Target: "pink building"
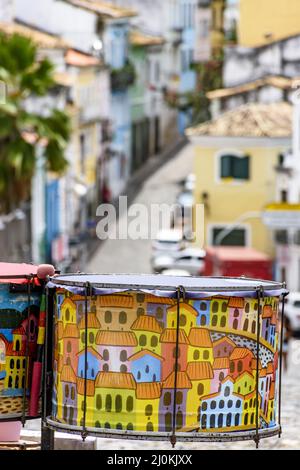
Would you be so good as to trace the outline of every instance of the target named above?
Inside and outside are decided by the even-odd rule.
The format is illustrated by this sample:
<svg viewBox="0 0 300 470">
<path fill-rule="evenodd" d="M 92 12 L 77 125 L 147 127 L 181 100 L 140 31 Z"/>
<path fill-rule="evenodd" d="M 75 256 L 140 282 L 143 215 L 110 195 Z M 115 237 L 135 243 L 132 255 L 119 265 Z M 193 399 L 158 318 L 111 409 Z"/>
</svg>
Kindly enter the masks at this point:
<svg viewBox="0 0 300 470">
<path fill-rule="evenodd" d="M 229 372 L 229 370 L 230 362 L 228 357 L 219 357 L 214 360 L 213 367 L 213 378 L 211 381 L 211 386 L 210 393 L 214 393 L 219 392 L 221 386 L 221 382 L 228 376 Z"/>
<path fill-rule="evenodd" d="M 229 309 L 229 313 L 228 322 L 229 328 L 236 330 L 241 330 L 242 328 L 242 320 L 244 308 L 244 298 L 236 297 L 230 297 L 228 304 Z"/>
</svg>

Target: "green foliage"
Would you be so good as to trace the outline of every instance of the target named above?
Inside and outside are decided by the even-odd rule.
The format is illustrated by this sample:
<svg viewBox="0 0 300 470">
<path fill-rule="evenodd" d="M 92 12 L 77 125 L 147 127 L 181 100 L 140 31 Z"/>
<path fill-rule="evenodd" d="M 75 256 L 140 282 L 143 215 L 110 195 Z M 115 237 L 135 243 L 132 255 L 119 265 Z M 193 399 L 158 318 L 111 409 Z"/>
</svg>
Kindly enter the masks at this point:
<svg viewBox="0 0 300 470">
<path fill-rule="evenodd" d="M 35 169 L 38 145 L 44 150 L 47 167 L 50 171 L 61 172 L 65 170 L 67 163 L 64 154 L 71 133 L 70 120 L 67 114 L 58 110 L 54 110 L 46 117 L 27 111 L 24 102 L 30 96 L 45 96 L 55 83 L 53 76 L 54 67 L 48 59 L 37 60 L 37 48 L 31 40 L 16 34 L 9 37 L 0 33 L 0 78 L 6 85 L 7 93 L 5 103 L 0 105 L 0 212 L 7 212 L 18 206 L 22 200 L 27 199 L 30 195 L 30 183 Z"/>
</svg>

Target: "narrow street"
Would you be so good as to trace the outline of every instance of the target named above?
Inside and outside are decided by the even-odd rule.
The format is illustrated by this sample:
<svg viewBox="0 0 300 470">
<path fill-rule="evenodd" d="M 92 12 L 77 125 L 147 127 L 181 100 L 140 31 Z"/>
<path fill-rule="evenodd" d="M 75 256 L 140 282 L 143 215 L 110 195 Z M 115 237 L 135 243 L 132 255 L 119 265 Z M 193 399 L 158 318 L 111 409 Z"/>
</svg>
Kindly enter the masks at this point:
<svg viewBox="0 0 300 470">
<path fill-rule="evenodd" d="M 108 240 L 104 242 L 99 242 L 100 246 L 96 253 L 87 265 L 86 272 L 111 273 L 150 273 L 151 240 Z M 175 203 L 176 196 L 180 189 L 178 182 L 193 171 L 193 149 L 191 145 L 187 145 L 171 160 L 167 163 L 148 179 L 134 201 L 134 203 L 144 204 L 147 208 L 152 203 L 160 204 L 162 203 L 171 204 Z M 122 222 L 122 218 L 127 214 L 122 214 L 119 221 Z"/>
</svg>

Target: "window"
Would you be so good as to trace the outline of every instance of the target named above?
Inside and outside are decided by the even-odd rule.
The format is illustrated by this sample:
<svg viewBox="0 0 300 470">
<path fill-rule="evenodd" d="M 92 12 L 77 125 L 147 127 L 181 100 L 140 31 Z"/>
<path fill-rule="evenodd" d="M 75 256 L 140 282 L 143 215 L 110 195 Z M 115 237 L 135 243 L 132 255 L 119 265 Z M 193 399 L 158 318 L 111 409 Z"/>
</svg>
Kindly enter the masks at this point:
<svg viewBox="0 0 300 470">
<path fill-rule="evenodd" d="M 70 353 L 72 349 L 72 346 L 70 341 L 68 341 L 67 344 L 67 352 Z"/>
<path fill-rule="evenodd" d="M 207 424 L 207 416 L 205 413 L 204 415 L 202 415 L 201 422 L 201 426 L 204 430 L 206 428 Z M 203 410 L 203 407 L 202 408 Z"/>
<path fill-rule="evenodd" d="M 89 341 L 92 345 L 94 342 L 94 334 L 95 333 L 91 332 L 89 334 Z"/>
<path fill-rule="evenodd" d="M 172 429 L 172 415 L 169 411 L 167 414 L 166 412 L 165 419 L 165 430 L 166 432 L 170 432 Z"/>
<path fill-rule="evenodd" d="M 246 230 L 243 228 L 237 228 L 232 230 L 225 236 L 219 241 L 217 238 L 219 234 L 219 233 L 223 232 L 224 228 L 225 227 L 214 227 L 212 230 L 212 244 L 215 245 L 217 244 L 221 246 L 246 246 Z"/>
<path fill-rule="evenodd" d="M 10 361 L 10 369 L 13 369 L 14 367 L 14 361 L 12 358 Z"/>
<path fill-rule="evenodd" d="M 213 400 L 211 402 L 210 408 L 212 409 L 216 409 L 216 402 L 217 401 Z"/>
<path fill-rule="evenodd" d="M 151 339 L 151 347 L 154 348 L 158 345 L 158 338 L 156 336 L 152 336 Z"/>
<path fill-rule="evenodd" d="M 219 375 L 219 380 L 221 383 L 224 379 L 224 372 L 221 372 Z"/>
<path fill-rule="evenodd" d="M 65 314 L 66 321 L 69 321 L 70 317 L 70 313 L 68 308 L 67 307 Z"/>
<path fill-rule="evenodd" d="M 133 429 L 133 424 L 132 423 L 128 423 L 127 427 L 127 431 L 128 430 L 132 431 Z"/>
<path fill-rule="evenodd" d="M 199 383 L 197 388 L 197 392 L 199 396 L 202 396 L 204 393 L 204 385 L 201 383 Z"/>
<path fill-rule="evenodd" d="M 194 360 L 198 360 L 200 356 L 200 354 L 198 350 L 195 350 L 193 354 L 193 358 Z"/>
<path fill-rule="evenodd" d="M 225 397 L 228 397 L 230 394 L 230 389 L 227 385 L 227 387 L 225 387 L 224 394 Z"/>
<path fill-rule="evenodd" d="M 226 426 L 228 427 L 232 426 L 231 425 L 232 414 L 230 413 L 228 413 L 226 419 Z"/>
<path fill-rule="evenodd" d="M 146 335 L 141 335 L 139 339 L 139 345 L 141 346 L 145 346 L 147 341 Z"/>
<path fill-rule="evenodd" d="M 243 370 L 243 362 L 242 361 L 238 361 L 237 369 L 239 373 L 240 372 Z"/>
<path fill-rule="evenodd" d="M 149 365 L 146 365 L 145 372 L 147 375 L 149 372 Z"/>
<path fill-rule="evenodd" d="M 239 416 L 237 413 L 235 416 L 235 426 L 238 426 L 239 424 Z"/>
<path fill-rule="evenodd" d="M 126 373 L 127 371 L 127 366 L 123 364 L 120 366 L 120 372 L 122 373 Z"/>
<path fill-rule="evenodd" d="M 225 327 L 226 325 L 226 316 L 222 316 L 221 319 L 220 323 L 220 327 Z"/>
<path fill-rule="evenodd" d="M 200 305 L 200 309 L 201 311 L 205 311 L 206 310 L 206 306 L 205 302 L 201 302 Z"/>
<path fill-rule="evenodd" d="M 107 395 L 106 398 L 105 404 L 105 408 L 106 412 L 111 412 L 112 404 L 112 399 L 111 395 Z"/>
<path fill-rule="evenodd" d="M 18 359 L 17 358 L 16 365 L 17 370 L 21 369 L 20 368 L 20 360 Z"/>
<path fill-rule="evenodd" d="M 182 314 L 183 315 L 180 315 L 179 321 L 179 325 L 183 327 L 186 325 L 186 316 Z"/>
<path fill-rule="evenodd" d="M 224 400 L 220 400 L 219 404 L 219 408 L 222 409 L 224 408 L 225 404 Z"/>
<path fill-rule="evenodd" d="M 230 372 L 233 373 L 234 373 L 235 369 L 235 365 L 233 361 L 231 361 L 230 366 Z"/>
<path fill-rule="evenodd" d="M 19 351 L 20 349 L 20 341 L 18 340 L 16 340 L 16 351 Z"/>
<path fill-rule="evenodd" d="M 239 317 L 239 310 L 236 308 L 235 307 L 234 314 L 233 316 L 236 318 Z"/>
<path fill-rule="evenodd" d="M 216 326 L 218 321 L 218 319 L 217 315 L 214 315 L 212 318 L 212 326 Z"/>
<path fill-rule="evenodd" d="M 164 406 L 169 406 L 171 403 L 171 394 L 170 392 L 166 392 L 164 396 Z"/>
<path fill-rule="evenodd" d="M 244 424 L 247 425 L 248 423 L 248 413 L 246 413 L 244 417 Z"/>
<path fill-rule="evenodd" d="M 103 349 L 103 359 L 104 361 L 108 361 L 109 359 L 109 352 L 106 348 L 104 351 Z"/>
<path fill-rule="evenodd" d="M 110 423 L 106 422 L 104 426 L 104 428 L 109 429 L 110 429 Z"/>
<path fill-rule="evenodd" d="M 245 156 L 241 157 L 236 155 L 226 154 L 221 156 L 221 178 L 229 178 L 239 180 L 249 180 L 249 166 L 250 156 Z"/>
<path fill-rule="evenodd" d="M 221 428 L 223 427 L 223 415 L 221 412 L 218 417 L 218 427 Z"/>
<path fill-rule="evenodd" d="M 149 422 L 148 421 L 146 428 L 147 432 L 153 432 L 154 430 L 153 423 Z"/>
<path fill-rule="evenodd" d="M 143 303 L 145 299 L 145 294 L 142 293 L 138 293 L 136 296 L 137 302 L 139 303 Z"/>
<path fill-rule="evenodd" d="M 115 410 L 118 414 L 119 413 L 122 411 L 122 399 L 121 395 L 116 395 L 115 400 Z"/>
<path fill-rule="evenodd" d="M 71 389 L 71 398 L 74 402 L 75 398 L 75 389 L 73 386 Z"/>
<path fill-rule="evenodd" d="M 144 314 L 145 312 L 144 308 L 140 307 L 137 309 L 137 315 L 138 317 Z"/>
<path fill-rule="evenodd" d="M 122 324 L 126 324 L 127 320 L 127 316 L 126 312 L 122 311 L 119 314 L 119 323 Z"/>
<path fill-rule="evenodd" d="M 101 425 L 99 421 L 96 421 L 95 424 L 96 429 L 97 428 L 101 428 Z"/>
<path fill-rule="evenodd" d="M 248 331 L 249 321 L 246 317 L 243 328 L 244 331 Z"/>
<path fill-rule="evenodd" d="M 213 313 L 217 313 L 218 311 L 218 304 L 217 302 L 213 302 L 212 305 L 212 311 Z"/>
<path fill-rule="evenodd" d="M 253 334 L 255 333 L 256 329 L 256 322 L 257 321 L 253 320 L 251 330 Z"/>
<path fill-rule="evenodd" d="M 96 407 L 99 411 L 102 407 L 102 399 L 101 395 L 98 394 L 96 397 Z"/>
<path fill-rule="evenodd" d="M 250 309 L 250 306 L 248 302 L 245 304 L 245 312 L 248 313 L 249 313 Z"/>
<path fill-rule="evenodd" d="M 120 353 L 120 361 L 123 362 L 127 361 L 127 352 L 126 350 L 122 350 Z"/>
<path fill-rule="evenodd" d="M 153 412 L 153 406 L 150 404 L 146 406 L 145 409 L 145 416 L 151 416 Z"/>
<path fill-rule="evenodd" d="M 229 400 L 227 406 L 229 407 L 227 408 L 232 408 L 233 404 L 233 401 L 231 400 Z"/>
<path fill-rule="evenodd" d="M 208 360 L 209 358 L 209 351 L 207 350 L 206 349 L 203 353 L 203 358 L 204 360 Z"/>
<path fill-rule="evenodd" d="M 68 398 L 69 396 L 69 387 L 66 383 L 65 388 L 65 397 Z"/>
<path fill-rule="evenodd" d="M 221 309 L 223 313 L 226 313 L 227 311 L 227 304 L 228 303 L 224 302 L 222 304 L 222 309 Z"/>
<path fill-rule="evenodd" d="M 138 371 L 137 376 L 137 380 L 140 380 L 141 378 L 141 373 L 142 372 Z"/>
<path fill-rule="evenodd" d="M 126 408 L 127 412 L 131 412 L 133 409 L 133 397 L 129 396 L 127 399 L 126 404 Z"/>
<path fill-rule="evenodd" d="M 161 320 L 162 318 L 163 320 L 163 309 L 162 307 L 158 307 L 156 310 L 156 315 L 157 319 Z"/>
<path fill-rule="evenodd" d="M 201 315 L 201 319 L 200 322 L 201 326 L 205 326 L 206 324 L 206 316 L 205 315 Z"/>
<path fill-rule="evenodd" d="M 176 396 L 176 403 L 177 405 L 181 405 L 183 401 L 183 393 L 181 391 L 177 391 Z"/>
<path fill-rule="evenodd" d="M 105 323 L 111 323 L 112 321 L 112 313 L 111 311 L 107 311 L 106 310 L 104 319 Z"/>
<path fill-rule="evenodd" d="M 202 411 L 206 411 L 207 409 L 207 405 L 206 401 L 202 403 Z"/>
</svg>

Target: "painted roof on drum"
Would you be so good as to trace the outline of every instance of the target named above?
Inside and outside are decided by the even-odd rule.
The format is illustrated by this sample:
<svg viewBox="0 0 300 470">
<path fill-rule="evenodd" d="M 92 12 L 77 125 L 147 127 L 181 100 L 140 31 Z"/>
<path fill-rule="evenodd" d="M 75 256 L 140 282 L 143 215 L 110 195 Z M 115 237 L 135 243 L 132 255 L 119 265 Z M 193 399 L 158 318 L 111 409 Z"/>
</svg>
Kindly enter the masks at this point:
<svg viewBox="0 0 300 470">
<path fill-rule="evenodd" d="M 37 271 L 37 266 L 29 264 L 21 263 L 23 264 L 11 263 L 0 263 L 0 276 L 9 276 L 12 278 L 8 279 L 6 278 L 0 279 L 0 283 L 26 284 L 29 280 L 25 277 L 31 275 L 36 275 Z M 13 278 L 13 276 L 25 276 L 18 278 Z"/>
<path fill-rule="evenodd" d="M 63 382 L 76 383 L 77 381 L 76 375 L 74 371 L 70 365 L 64 365 L 62 369 L 60 380 Z"/>
<path fill-rule="evenodd" d="M 230 360 L 233 360 L 242 359 L 248 356 L 249 355 L 251 355 L 251 357 L 254 357 L 252 351 L 247 348 L 242 348 L 236 347 L 232 352 L 230 356 Z"/>
<path fill-rule="evenodd" d="M 136 390 L 136 383 L 133 374 L 129 373 L 113 372 L 99 372 L 97 375 L 95 384 L 96 388 L 107 388 L 128 389 Z"/>
<path fill-rule="evenodd" d="M 167 304 L 172 305 L 175 303 L 176 303 L 176 299 L 174 299 L 167 297 L 161 297 L 150 294 L 146 294 L 145 297 L 145 301 L 151 303 Z"/>
<path fill-rule="evenodd" d="M 88 352 L 92 354 L 97 357 L 97 359 L 103 360 L 102 359 L 104 358 L 92 347 L 90 346 L 86 348 Z M 85 354 L 85 348 L 84 348 L 75 355 L 79 356 L 83 354 Z"/>
<path fill-rule="evenodd" d="M 128 332 L 124 331 L 98 331 L 96 338 L 96 345 L 103 345 L 122 346 L 126 346 L 130 347 L 137 346 L 137 341 L 136 337 L 134 333 L 129 331 Z"/>
<path fill-rule="evenodd" d="M 70 324 L 67 324 L 64 330 L 63 335 L 64 338 L 79 338 L 80 334 L 79 335 L 79 330 L 77 326 L 77 325 L 68 323 Z"/>
<path fill-rule="evenodd" d="M 267 365 L 267 372 L 266 370 L 267 375 L 269 374 L 273 374 L 274 369 L 272 361 L 271 363 L 270 361 Z"/>
<path fill-rule="evenodd" d="M 147 349 L 142 349 L 144 350 L 139 351 L 128 358 L 130 361 L 136 360 L 146 355 L 149 355 L 159 360 L 164 361 L 165 359 L 161 356 Z"/>
<path fill-rule="evenodd" d="M 129 308 L 133 308 L 134 305 L 134 301 L 133 296 L 129 295 L 112 295 L 108 294 L 110 295 L 102 295 L 97 297 L 97 301 L 99 306 L 102 307 L 113 307 L 117 308 L 120 307 Z"/>
<path fill-rule="evenodd" d="M 182 371 L 183 372 L 179 371 L 178 373 L 177 371 L 177 389 L 190 389 L 192 388 L 192 384 L 186 372 Z M 175 379 L 175 372 L 173 371 L 166 379 L 163 383 L 162 387 L 166 389 L 174 389 Z"/>
<path fill-rule="evenodd" d="M 160 337 L 160 342 L 163 343 L 176 343 L 176 339 L 177 331 L 174 327 L 173 329 L 169 328 L 170 329 L 164 329 Z M 189 341 L 184 330 L 183 329 L 179 329 L 179 336 L 178 340 L 179 344 L 189 344 Z"/>
<path fill-rule="evenodd" d="M 236 297 L 230 297 L 228 304 L 228 307 L 235 308 L 244 308 L 244 298 Z"/>
<path fill-rule="evenodd" d="M 86 382 L 86 395 L 92 397 L 94 396 L 95 392 L 95 381 L 93 380 L 87 379 Z M 77 393 L 81 395 L 84 395 L 85 393 L 85 379 L 83 378 L 77 378 Z"/>
<path fill-rule="evenodd" d="M 198 315 L 198 314 L 197 310 L 187 303 L 183 302 L 180 302 L 180 309 L 182 309 L 185 311 L 187 311 L 193 315 L 197 317 Z M 176 312 L 177 314 L 177 305 L 173 305 L 172 307 L 168 308 L 168 313 Z"/>
<path fill-rule="evenodd" d="M 251 362 L 251 368 L 252 370 L 256 370 L 257 366 L 257 362 L 256 358 L 253 358 Z M 262 368 L 262 364 L 260 360 L 259 359 L 258 368 L 260 371 Z"/>
<path fill-rule="evenodd" d="M 25 335 L 26 335 L 26 332 L 23 326 L 21 326 L 17 328 L 12 331 L 12 334 Z"/>
<path fill-rule="evenodd" d="M 214 375 L 212 367 L 209 361 L 201 361 L 199 362 L 189 362 L 187 365 L 187 369 L 186 371 L 190 380 L 199 380 L 212 379 Z"/>
<path fill-rule="evenodd" d="M 263 311 L 262 318 L 272 318 L 273 314 L 273 310 L 271 305 L 266 305 L 263 307 Z"/>
<path fill-rule="evenodd" d="M 203 328 L 191 328 L 188 338 L 191 345 L 195 347 L 201 347 L 210 348 L 212 347 L 212 343 L 209 331 Z"/>
<path fill-rule="evenodd" d="M 213 363 L 213 368 L 214 370 L 229 369 L 230 363 L 229 358 L 227 357 L 218 357 L 220 358 L 216 358 Z"/>
<path fill-rule="evenodd" d="M 13 348 L 13 343 L 8 343 L 6 347 L 6 356 L 25 356 L 26 354 L 26 346 L 25 342 L 22 342 L 21 348 L 19 351 L 15 351 Z"/>
<path fill-rule="evenodd" d="M 88 319 L 87 324 L 88 328 L 93 328 L 97 329 L 101 328 L 100 322 L 99 321 L 95 313 L 88 313 L 87 318 Z M 85 321 L 85 316 L 83 316 L 80 321 L 78 327 L 80 329 L 84 329 L 86 328 Z"/>
<path fill-rule="evenodd" d="M 260 370 L 259 377 L 262 378 L 266 377 L 267 373 L 267 370 L 268 369 L 264 368 Z"/>
<path fill-rule="evenodd" d="M 156 399 L 160 398 L 161 394 L 162 384 L 159 382 L 147 382 L 142 383 L 137 383 L 136 386 L 136 398 L 139 399 Z"/>
<path fill-rule="evenodd" d="M 162 328 L 154 317 L 149 315 L 140 315 L 134 322 L 131 327 L 132 330 L 143 331 L 148 331 L 160 334 L 162 332 Z"/>
<path fill-rule="evenodd" d="M 226 337 L 223 337 L 213 342 L 213 345 L 214 347 L 220 344 L 225 343 L 234 347 L 236 347 L 236 343 L 228 337 L 224 336 Z"/>
</svg>

